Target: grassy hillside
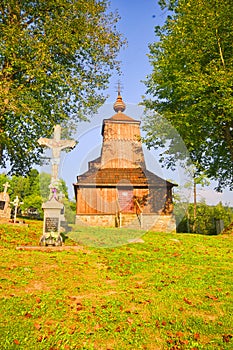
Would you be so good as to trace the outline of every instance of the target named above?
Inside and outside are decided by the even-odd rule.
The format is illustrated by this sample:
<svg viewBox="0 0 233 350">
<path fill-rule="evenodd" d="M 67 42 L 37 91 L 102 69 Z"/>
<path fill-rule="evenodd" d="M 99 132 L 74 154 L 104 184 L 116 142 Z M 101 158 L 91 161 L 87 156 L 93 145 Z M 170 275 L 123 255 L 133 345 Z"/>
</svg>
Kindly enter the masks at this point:
<svg viewBox="0 0 233 350">
<path fill-rule="evenodd" d="M 29 226 L 0 225 L 0 274 L 1 313 L 0 338 L 1 349 L 48 349 L 52 350 L 85 349 L 111 350 L 140 349 L 233 349 L 233 306 L 232 302 L 233 290 L 232 276 L 233 260 L 233 236 L 208 236 L 181 234 L 146 233 L 143 237 L 144 243 L 134 243 L 112 248 L 82 247 L 77 251 L 53 252 L 50 248 L 45 252 L 15 250 L 21 244 L 33 245 L 38 244 L 42 229 L 42 222 L 29 222 Z M 109 235 L 115 232 L 105 228 L 104 232 Z M 127 230 L 127 234 L 135 235 Z"/>
</svg>

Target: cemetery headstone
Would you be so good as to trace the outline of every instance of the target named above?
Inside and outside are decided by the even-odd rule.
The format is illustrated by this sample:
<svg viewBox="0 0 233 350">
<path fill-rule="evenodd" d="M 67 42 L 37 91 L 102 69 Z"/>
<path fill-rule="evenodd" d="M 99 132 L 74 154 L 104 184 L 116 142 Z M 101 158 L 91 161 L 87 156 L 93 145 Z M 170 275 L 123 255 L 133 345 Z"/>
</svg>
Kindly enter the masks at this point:
<svg viewBox="0 0 233 350">
<path fill-rule="evenodd" d="M 9 194 L 7 192 L 8 187 L 10 187 L 9 183 L 7 182 L 3 185 L 4 187 L 4 192 L 1 192 L 0 195 L 0 218 L 10 219 L 11 215 L 10 201 Z"/>
<path fill-rule="evenodd" d="M 224 221 L 220 219 L 215 219 L 215 223 L 216 233 L 217 235 L 221 233 L 224 229 Z"/>
</svg>

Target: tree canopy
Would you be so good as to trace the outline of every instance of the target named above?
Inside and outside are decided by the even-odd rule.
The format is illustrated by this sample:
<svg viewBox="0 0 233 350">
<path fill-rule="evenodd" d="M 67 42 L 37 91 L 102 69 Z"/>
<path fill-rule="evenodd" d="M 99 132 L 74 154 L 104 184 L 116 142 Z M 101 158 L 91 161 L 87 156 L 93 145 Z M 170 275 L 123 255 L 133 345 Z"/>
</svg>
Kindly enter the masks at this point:
<svg viewBox="0 0 233 350">
<path fill-rule="evenodd" d="M 26 173 L 34 162 L 38 164 L 42 150 L 36 142 L 39 137 L 51 135 L 55 124 L 67 125 L 68 121 L 74 123 L 86 118 L 88 114 L 96 110 L 104 101 L 103 92 L 107 87 L 111 73 L 118 67 L 117 55 L 124 40 L 115 27 L 119 18 L 118 14 L 109 11 L 108 0 L 3 0 L 0 3 L 0 164 L 3 168 L 8 160 L 10 164 L 12 173 Z"/>
<path fill-rule="evenodd" d="M 149 59 L 152 66 L 152 72 L 147 78 L 145 83 L 147 87 L 147 94 L 143 104 L 151 111 L 157 111 L 147 118 L 145 128 L 147 132 L 147 144 L 152 147 L 164 144 L 169 137 L 169 130 L 165 127 L 157 127 L 158 115 L 162 115 L 177 130 L 184 142 L 189 152 L 189 156 L 199 171 L 204 171 L 207 176 L 218 181 L 218 189 L 228 186 L 233 188 L 233 72 L 233 2 L 229 0 L 185 0 L 173 1 L 161 0 L 160 4 L 170 12 L 163 26 L 156 27 L 155 32 L 159 40 L 149 46 L 150 50 Z M 173 160 L 180 154 L 176 143 L 173 139 L 170 143 L 169 153 Z"/>
</svg>

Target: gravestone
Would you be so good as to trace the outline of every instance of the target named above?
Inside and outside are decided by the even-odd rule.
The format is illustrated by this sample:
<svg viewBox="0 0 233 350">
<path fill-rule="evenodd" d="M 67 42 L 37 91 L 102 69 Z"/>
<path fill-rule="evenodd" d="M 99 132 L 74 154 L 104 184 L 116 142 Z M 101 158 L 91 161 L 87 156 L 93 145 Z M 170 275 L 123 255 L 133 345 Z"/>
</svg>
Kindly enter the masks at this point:
<svg viewBox="0 0 233 350">
<path fill-rule="evenodd" d="M 10 201 L 9 194 L 7 192 L 8 187 L 10 187 L 9 183 L 7 182 L 3 185 L 4 187 L 4 192 L 1 192 L 0 195 L 0 218 L 3 218 L 10 219 L 11 215 Z"/>
<path fill-rule="evenodd" d="M 51 199 L 41 205 L 44 212 L 43 234 L 43 235 L 40 240 L 40 245 L 44 245 L 45 246 L 49 245 L 58 246 L 62 245 L 62 238 L 60 234 L 61 226 L 61 219 L 62 215 L 61 213 L 63 209 L 63 204 L 57 200 L 57 199 L 54 195 Z"/>
<path fill-rule="evenodd" d="M 224 221 L 220 219 L 215 219 L 215 223 L 216 233 L 217 235 L 221 233 L 224 229 Z"/>
<path fill-rule="evenodd" d="M 61 230 L 61 221 L 64 221 L 64 207 L 63 203 L 59 200 L 59 196 L 57 193 L 59 182 L 59 173 L 60 155 L 62 150 L 66 148 L 73 148 L 76 143 L 74 140 L 61 140 L 61 128 L 59 124 L 54 127 L 54 139 L 40 138 L 38 141 L 39 144 L 46 147 L 51 148 L 52 152 L 52 158 L 51 160 L 52 166 L 51 183 L 49 187 L 50 189 L 50 197 L 48 201 L 42 204 L 42 208 L 44 212 L 43 235 L 40 240 L 40 245 L 46 246 L 49 245 L 57 246 L 62 245 L 62 238 L 60 234 Z"/>
</svg>

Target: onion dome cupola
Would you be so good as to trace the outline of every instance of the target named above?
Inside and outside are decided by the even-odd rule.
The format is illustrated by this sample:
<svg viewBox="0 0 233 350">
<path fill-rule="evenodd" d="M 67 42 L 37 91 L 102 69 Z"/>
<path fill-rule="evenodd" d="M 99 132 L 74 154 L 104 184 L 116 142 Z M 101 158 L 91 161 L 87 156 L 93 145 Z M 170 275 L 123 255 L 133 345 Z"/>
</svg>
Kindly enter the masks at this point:
<svg viewBox="0 0 233 350">
<path fill-rule="evenodd" d="M 125 103 L 124 103 L 121 95 L 119 89 L 118 90 L 118 94 L 117 99 L 113 106 L 113 108 L 116 113 L 120 113 L 121 111 L 121 113 L 125 111 L 126 107 Z"/>
</svg>

